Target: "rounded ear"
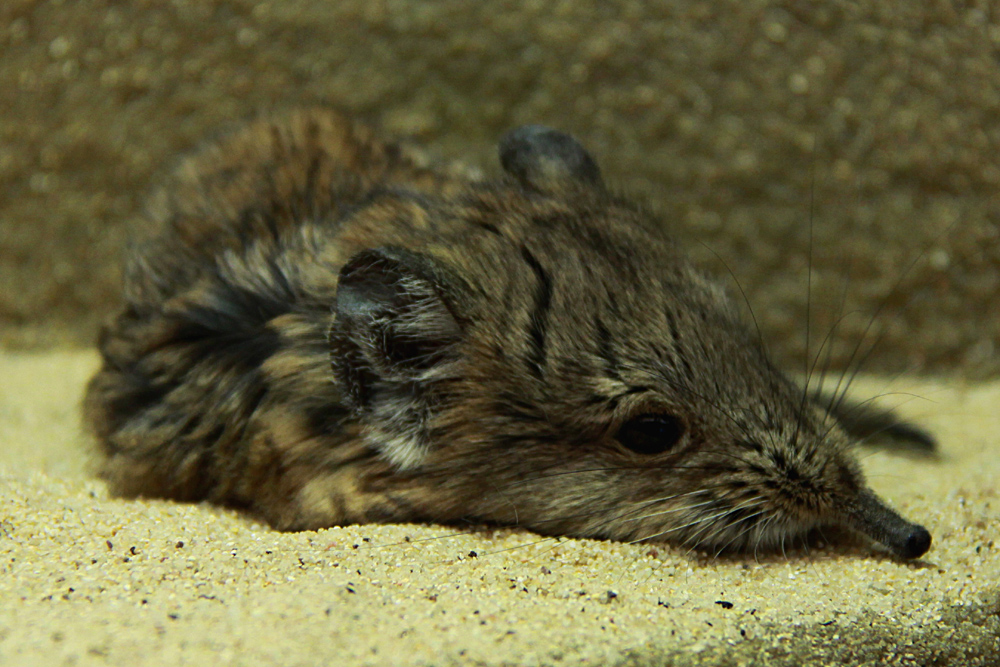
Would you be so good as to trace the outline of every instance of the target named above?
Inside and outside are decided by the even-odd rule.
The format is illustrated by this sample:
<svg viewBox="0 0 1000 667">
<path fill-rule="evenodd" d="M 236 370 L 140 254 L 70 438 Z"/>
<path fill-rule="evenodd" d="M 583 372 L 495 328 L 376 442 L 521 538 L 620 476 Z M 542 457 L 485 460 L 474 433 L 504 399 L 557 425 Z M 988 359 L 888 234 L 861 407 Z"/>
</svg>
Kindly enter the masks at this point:
<svg viewBox="0 0 1000 667">
<path fill-rule="evenodd" d="M 461 327 L 443 297 L 446 288 L 442 273 L 430 258 L 399 248 L 383 247 L 360 252 L 346 263 L 340 272 L 333 322 L 329 335 L 331 361 L 336 377 L 354 409 L 366 409 L 380 386 L 431 377 L 448 356 L 448 352 L 461 335 Z"/>
<path fill-rule="evenodd" d="M 596 163 L 579 142 L 569 135 L 541 125 L 528 125 L 511 130 L 501 138 L 498 149 L 502 168 L 524 187 L 547 194 L 556 194 L 570 187 L 603 187 L 600 171 Z"/>
<path fill-rule="evenodd" d="M 333 323 L 329 333 L 330 359 L 333 372 L 346 404 L 361 417 L 366 426 L 365 435 L 387 460 L 400 469 L 411 469 L 420 465 L 433 443 L 427 427 L 437 401 L 435 382 L 453 375 L 457 360 L 456 343 L 460 340 L 462 329 L 450 308 L 447 299 L 455 287 L 444 271 L 430 258 L 396 247 L 385 247 L 359 252 L 340 271 Z"/>
</svg>

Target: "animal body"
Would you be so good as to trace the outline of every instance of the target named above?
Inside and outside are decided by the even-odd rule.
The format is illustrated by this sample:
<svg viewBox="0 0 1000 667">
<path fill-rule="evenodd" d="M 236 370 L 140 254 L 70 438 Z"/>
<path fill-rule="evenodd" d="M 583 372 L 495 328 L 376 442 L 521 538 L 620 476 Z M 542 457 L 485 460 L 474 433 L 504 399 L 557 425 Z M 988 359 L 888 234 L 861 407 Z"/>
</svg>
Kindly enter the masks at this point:
<svg viewBox="0 0 1000 667">
<path fill-rule="evenodd" d="M 633 203 L 608 191 L 593 158 L 571 137 L 536 125 L 513 130 L 500 141 L 501 178 L 486 181 L 427 166 L 414 154 L 329 111 L 309 111 L 257 122 L 186 160 L 157 202 L 147 235 L 128 255 L 123 309 L 101 334 L 103 366 L 89 386 L 85 413 L 106 457 L 101 472 L 118 495 L 209 501 L 244 508 L 285 531 L 357 522 L 476 521 L 519 525 L 541 533 L 625 540 L 660 540 L 712 550 L 769 549 L 827 523 L 847 525 L 879 541 L 901 558 L 919 557 L 930 547 L 929 531 L 902 518 L 869 491 L 851 451 L 857 439 L 889 424 L 889 415 L 807 394 L 771 364 L 757 335 L 746 327 L 724 291 L 692 266 L 662 227 Z M 896 432 L 922 439 L 922 432 L 903 423 Z"/>
</svg>

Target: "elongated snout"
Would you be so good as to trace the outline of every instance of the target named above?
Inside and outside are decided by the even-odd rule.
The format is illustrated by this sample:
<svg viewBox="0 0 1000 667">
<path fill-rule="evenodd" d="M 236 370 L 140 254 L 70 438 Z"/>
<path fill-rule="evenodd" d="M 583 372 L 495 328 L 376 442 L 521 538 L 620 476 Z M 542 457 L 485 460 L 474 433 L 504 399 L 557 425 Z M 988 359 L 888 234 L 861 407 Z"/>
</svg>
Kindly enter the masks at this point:
<svg viewBox="0 0 1000 667">
<path fill-rule="evenodd" d="M 932 538 L 927 529 L 922 526 L 909 522 L 902 517 L 868 489 L 861 489 L 856 498 L 845 507 L 846 517 L 849 525 L 892 550 L 894 554 L 903 559 L 911 559 L 919 557 L 926 553 L 930 547 Z"/>
</svg>

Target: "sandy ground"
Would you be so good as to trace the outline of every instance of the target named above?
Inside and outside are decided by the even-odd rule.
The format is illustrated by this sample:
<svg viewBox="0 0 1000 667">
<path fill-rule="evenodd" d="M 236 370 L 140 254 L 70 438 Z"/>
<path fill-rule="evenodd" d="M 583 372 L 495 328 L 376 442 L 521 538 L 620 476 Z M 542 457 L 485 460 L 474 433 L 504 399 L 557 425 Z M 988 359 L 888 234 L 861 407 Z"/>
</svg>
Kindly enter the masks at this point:
<svg viewBox="0 0 1000 667">
<path fill-rule="evenodd" d="M 0 355 L 0 664 L 505 665 L 825 664 L 1000 665 L 1000 544 L 995 542 L 1000 506 L 996 486 L 1000 471 L 996 433 L 1000 432 L 1000 383 L 965 387 L 895 382 L 888 390 L 916 393 L 888 398 L 941 437 L 943 454 L 937 463 L 878 451 L 864 457 L 874 487 L 907 515 L 928 525 L 936 542 L 923 561 L 900 564 L 861 542 L 767 558 L 716 559 L 669 548 L 570 540 L 552 541 L 515 530 L 463 532 L 440 526 L 359 526 L 293 534 L 276 533 L 240 515 L 210 507 L 114 500 L 92 476 L 88 441 L 79 428 L 78 405 L 84 382 L 97 363 L 93 351 Z M 862 390 L 884 392 L 887 382 L 869 378 Z"/>
</svg>

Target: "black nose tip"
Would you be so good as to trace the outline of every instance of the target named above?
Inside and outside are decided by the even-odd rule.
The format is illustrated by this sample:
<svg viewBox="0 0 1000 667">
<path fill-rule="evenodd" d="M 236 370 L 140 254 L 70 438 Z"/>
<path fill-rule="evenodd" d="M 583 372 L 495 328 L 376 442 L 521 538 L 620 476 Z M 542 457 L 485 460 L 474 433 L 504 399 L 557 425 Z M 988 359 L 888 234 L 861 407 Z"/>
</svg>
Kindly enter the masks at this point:
<svg viewBox="0 0 1000 667">
<path fill-rule="evenodd" d="M 910 559 L 920 557 L 929 550 L 931 543 L 931 535 L 924 527 L 908 522 L 884 503 L 868 489 L 861 489 L 855 499 L 845 507 L 852 526 L 885 545 L 901 558 Z"/>
<path fill-rule="evenodd" d="M 914 526 L 912 531 L 906 538 L 900 555 L 904 558 L 910 559 L 919 557 L 926 553 L 930 547 L 932 539 L 931 535 L 923 526 Z"/>
</svg>

